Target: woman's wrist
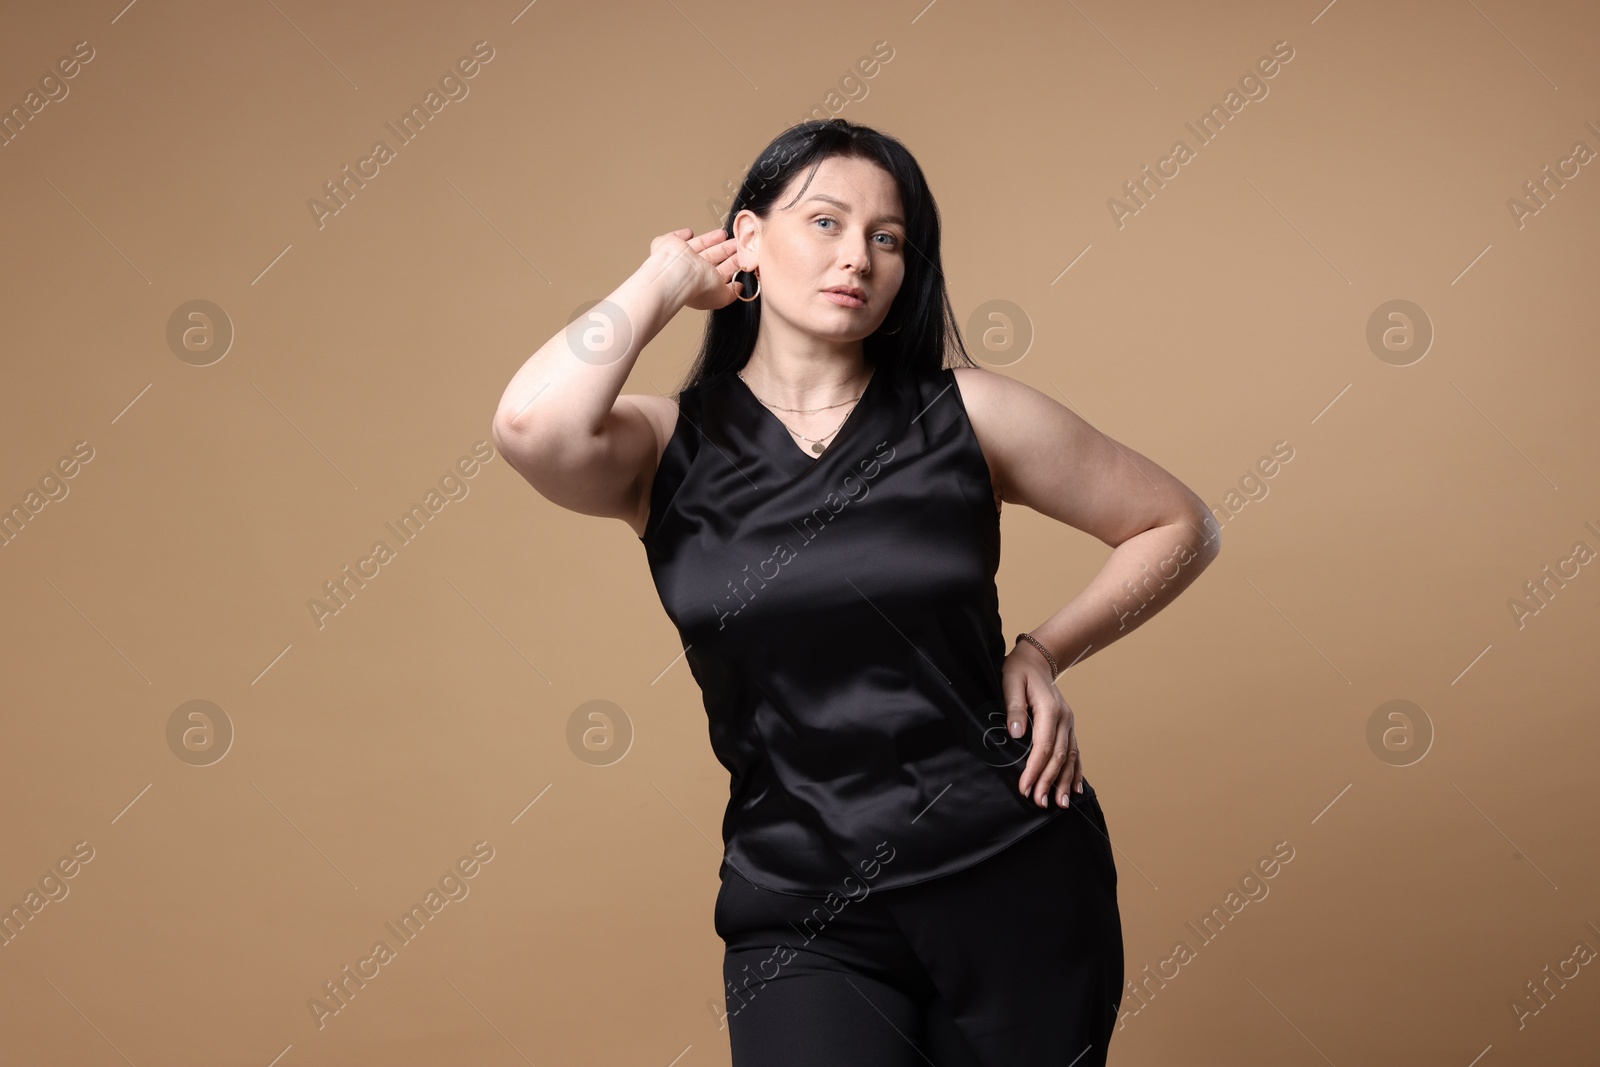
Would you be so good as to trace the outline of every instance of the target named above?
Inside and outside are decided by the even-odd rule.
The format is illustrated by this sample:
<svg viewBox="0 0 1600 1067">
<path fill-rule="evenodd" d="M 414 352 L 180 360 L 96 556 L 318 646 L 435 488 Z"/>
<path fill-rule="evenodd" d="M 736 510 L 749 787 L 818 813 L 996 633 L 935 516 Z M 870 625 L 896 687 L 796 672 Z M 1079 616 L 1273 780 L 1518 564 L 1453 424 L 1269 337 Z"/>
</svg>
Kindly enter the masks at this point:
<svg viewBox="0 0 1600 1067">
<path fill-rule="evenodd" d="M 618 351 L 623 344 L 636 353 L 659 333 L 685 305 L 681 282 L 670 272 L 663 270 L 663 261 L 651 255 L 602 302 L 611 305 L 621 313 L 622 321 L 612 325 L 616 333 L 613 348 Z M 591 315 L 602 308 L 590 309 Z"/>
<path fill-rule="evenodd" d="M 640 266 L 631 280 L 648 290 L 655 296 L 664 319 L 669 320 L 687 305 L 693 276 L 686 268 L 693 265 L 680 262 L 681 257 L 669 251 L 651 253 Z"/>
<path fill-rule="evenodd" d="M 1045 664 L 1050 674 L 1052 682 L 1059 676 L 1060 670 L 1057 659 L 1052 652 L 1030 633 L 1023 632 L 1016 635 L 1016 644 L 1020 646 L 1027 646 L 1033 649 Z"/>
</svg>

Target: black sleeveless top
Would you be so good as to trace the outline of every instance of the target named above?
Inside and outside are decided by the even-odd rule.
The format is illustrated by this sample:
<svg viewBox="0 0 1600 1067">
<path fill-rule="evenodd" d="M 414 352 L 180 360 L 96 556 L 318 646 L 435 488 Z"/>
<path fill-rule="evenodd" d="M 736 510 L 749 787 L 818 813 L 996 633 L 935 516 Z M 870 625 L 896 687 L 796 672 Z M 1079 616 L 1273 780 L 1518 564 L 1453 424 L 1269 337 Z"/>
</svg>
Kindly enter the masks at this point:
<svg viewBox="0 0 1600 1067">
<path fill-rule="evenodd" d="M 678 422 L 654 477 L 643 544 L 661 602 L 684 642 L 688 664 L 702 691 L 714 754 L 732 776 L 722 829 L 725 863 L 760 887 L 800 896 L 844 895 L 864 879 L 877 889 L 914 884 L 973 865 L 1063 813 L 1053 800 L 1043 809 L 1017 791 L 1032 735 L 1013 740 L 1006 730 L 1000 667 L 1006 653 L 994 580 L 1000 553 L 999 519 L 988 469 L 950 368 L 892 379 L 881 365 L 821 456 L 802 451 L 784 424 L 732 373 L 681 391 Z"/>
</svg>

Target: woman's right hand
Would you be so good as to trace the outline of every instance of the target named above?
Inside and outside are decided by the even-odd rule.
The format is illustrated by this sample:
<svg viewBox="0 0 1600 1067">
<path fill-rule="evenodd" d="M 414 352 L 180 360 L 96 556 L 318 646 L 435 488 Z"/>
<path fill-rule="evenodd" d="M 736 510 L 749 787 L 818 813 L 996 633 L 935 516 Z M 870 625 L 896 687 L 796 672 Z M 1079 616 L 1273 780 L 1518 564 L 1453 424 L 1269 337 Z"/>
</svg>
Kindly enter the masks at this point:
<svg viewBox="0 0 1600 1067">
<path fill-rule="evenodd" d="M 659 261 L 666 280 L 684 294 L 684 306 L 698 310 L 715 310 L 731 303 L 742 292 L 742 283 L 734 282 L 733 277 L 738 270 L 734 239 L 725 237 L 725 231 L 719 228 L 694 237 L 692 229 L 687 227 L 655 237 L 651 242 L 651 258 Z"/>
</svg>

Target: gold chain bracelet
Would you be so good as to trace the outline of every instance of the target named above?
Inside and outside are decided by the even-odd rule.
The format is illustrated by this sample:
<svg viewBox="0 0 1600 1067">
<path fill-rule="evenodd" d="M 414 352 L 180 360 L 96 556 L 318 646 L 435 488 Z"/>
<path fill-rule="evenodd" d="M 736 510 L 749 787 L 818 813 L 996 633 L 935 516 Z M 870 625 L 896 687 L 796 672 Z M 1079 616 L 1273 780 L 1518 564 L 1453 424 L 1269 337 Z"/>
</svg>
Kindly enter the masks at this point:
<svg viewBox="0 0 1600 1067">
<path fill-rule="evenodd" d="M 1018 643 L 1025 640 L 1031 643 L 1045 656 L 1050 666 L 1052 682 L 1059 676 L 1060 671 L 1055 658 L 1051 652 L 1040 642 L 1029 633 L 1019 633 L 1016 639 Z"/>
</svg>

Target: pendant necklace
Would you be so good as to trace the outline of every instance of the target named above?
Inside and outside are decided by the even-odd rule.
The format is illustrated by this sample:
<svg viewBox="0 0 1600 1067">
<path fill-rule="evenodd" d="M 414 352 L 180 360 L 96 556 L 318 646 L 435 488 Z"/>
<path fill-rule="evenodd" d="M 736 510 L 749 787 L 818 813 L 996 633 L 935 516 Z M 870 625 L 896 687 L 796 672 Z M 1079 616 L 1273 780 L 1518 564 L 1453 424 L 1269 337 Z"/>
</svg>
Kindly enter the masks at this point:
<svg viewBox="0 0 1600 1067">
<path fill-rule="evenodd" d="M 814 439 L 798 433 L 779 417 L 779 421 L 793 435 L 803 440 L 811 443 L 810 451 L 818 455 L 824 452 L 826 441 L 840 430 L 849 417 L 848 413 L 845 419 L 831 431 L 820 438 Z M 843 401 L 833 404 L 811 409 L 799 409 L 778 407 L 769 403 L 755 394 L 753 389 L 749 390 L 760 403 L 772 410 L 790 411 L 797 413 L 812 413 L 854 403 L 860 400 L 865 391 L 863 387 L 863 392 L 851 400 Z M 748 389 L 748 383 L 743 377 L 742 372 L 735 372 Z"/>
</svg>

